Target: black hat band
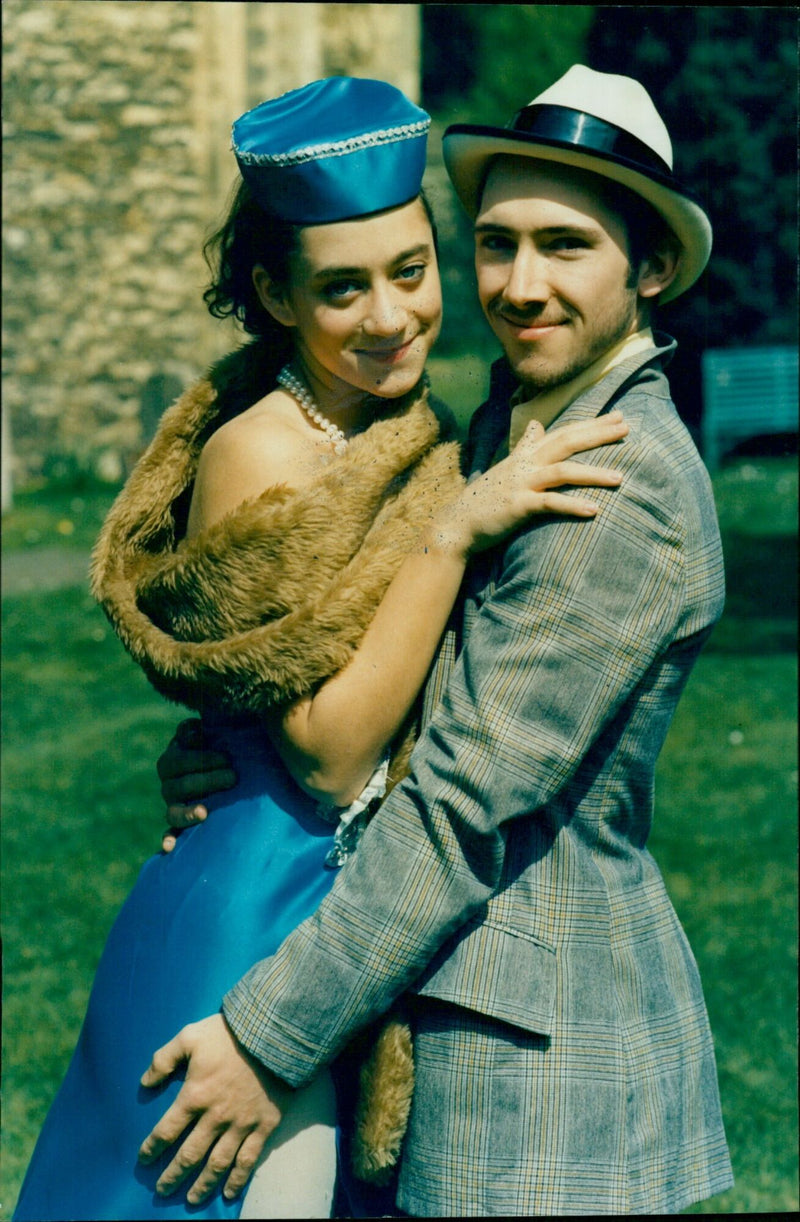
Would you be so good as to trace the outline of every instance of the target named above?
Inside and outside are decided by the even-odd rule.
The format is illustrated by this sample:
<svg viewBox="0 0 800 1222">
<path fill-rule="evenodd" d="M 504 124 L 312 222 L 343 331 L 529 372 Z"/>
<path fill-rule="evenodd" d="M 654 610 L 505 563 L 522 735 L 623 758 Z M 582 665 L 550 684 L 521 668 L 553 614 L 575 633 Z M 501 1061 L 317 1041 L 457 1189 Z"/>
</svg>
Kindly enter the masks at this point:
<svg viewBox="0 0 800 1222">
<path fill-rule="evenodd" d="M 647 145 L 631 134 L 606 121 L 581 111 L 550 104 L 533 104 L 520 109 L 508 130 L 548 142 L 552 141 L 591 153 L 628 162 L 638 166 L 646 173 L 659 175 L 670 179 L 674 176 L 670 166 Z"/>
</svg>

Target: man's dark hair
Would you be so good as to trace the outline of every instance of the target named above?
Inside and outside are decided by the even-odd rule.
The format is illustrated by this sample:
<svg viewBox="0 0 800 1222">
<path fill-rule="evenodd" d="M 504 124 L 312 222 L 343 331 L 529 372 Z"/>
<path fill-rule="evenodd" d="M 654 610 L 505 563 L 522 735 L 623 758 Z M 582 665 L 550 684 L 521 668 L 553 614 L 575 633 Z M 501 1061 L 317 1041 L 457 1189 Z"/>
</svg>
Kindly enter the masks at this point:
<svg viewBox="0 0 800 1222">
<path fill-rule="evenodd" d="M 678 240 L 671 229 L 651 204 L 633 190 L 593 173 L 597 195 L 604 206 L 618 218 L 626 232 L 630 267 L 629 288 L 635 288 L 640 266 L 646 260 L 655 258 L 671 249 L 677 252 L 681 248 Z"/>
</svg>

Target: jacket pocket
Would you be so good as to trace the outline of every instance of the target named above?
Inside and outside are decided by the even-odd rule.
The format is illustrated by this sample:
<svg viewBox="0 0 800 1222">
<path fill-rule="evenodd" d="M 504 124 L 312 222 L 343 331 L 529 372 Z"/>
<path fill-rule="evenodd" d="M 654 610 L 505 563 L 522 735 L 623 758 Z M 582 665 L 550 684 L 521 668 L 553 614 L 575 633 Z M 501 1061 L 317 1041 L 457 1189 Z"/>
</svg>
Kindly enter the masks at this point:
<svg viewBox="0 0 800 1222">
<path fill-rule="evenodd" d="M 556 989 L 556 954 L 553 948 L 509 927 L 482 923 L 469 925 L 443 947 L 412 988 L 412 992 L 450 1002 L 535 1033 L 549 1035 L 552 1031 Z"/>
</svg>

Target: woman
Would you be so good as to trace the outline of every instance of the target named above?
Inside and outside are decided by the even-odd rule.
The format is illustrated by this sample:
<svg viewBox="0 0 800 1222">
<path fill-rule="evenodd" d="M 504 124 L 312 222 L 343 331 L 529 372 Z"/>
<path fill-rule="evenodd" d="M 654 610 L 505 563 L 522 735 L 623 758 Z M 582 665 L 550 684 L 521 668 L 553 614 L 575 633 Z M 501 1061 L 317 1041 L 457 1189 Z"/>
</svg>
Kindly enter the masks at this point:
<svg viewBox="0 0 800 1222">
<path fill-rule="evenodd" d="M 185 1024 L 216 1010 L 227 987 L 317 907 L 351 850 L 368 809 L 401 774 L 412 739 L 413 706 L 460 585 L 467 557 L 541 511 L 591 517 L 595 505 L 548 489 L 564 483 L 616 485 L 618 474 L 564 461 L 574 452 L 621 438 L 626 428 L 618 418 L 582 426 L 541 441 L 531 432 L 510 458 L 464 490 L 453 443 L 444 443 L 423 382 L 425 361 L 439 329 L 441 305 L 433 230 L 420 190 L 428 117 L 389 85 L 341 78 L 314 83 L 245 114 L 234 126 L 234 147 L 243 178 L 230 216 L 217 237 L 221 272 L 206 297 L 213 314 L 234 313 L 257 340 L 224 360 L 166 414 L 157 435 L 111 512 L 94 553 L 93 588 L 126 646 L 162 693 L 201 711 L 237 764 L 238 787 L 209 804 L 212 816 L 180 837 L 173 851 L 148 860 L 110 935 L 99 966 L 78 1048 L 40 1138 L 18 1205 L 17 1219 L 198 1217 L 196 1191 L 164 1200 L 156 1193 L 161 1164 L 137 1166 L 135 1151 L 180 1084 L 145 1093 L 138 1082 L 154 1048 Z M 334 1097 L 327 1074 L 296 1095 L 242 1202 L 217 1193 L 204 1202 L 200 1217 L 329 1217 L 335 1176 Z"/>
</svg>

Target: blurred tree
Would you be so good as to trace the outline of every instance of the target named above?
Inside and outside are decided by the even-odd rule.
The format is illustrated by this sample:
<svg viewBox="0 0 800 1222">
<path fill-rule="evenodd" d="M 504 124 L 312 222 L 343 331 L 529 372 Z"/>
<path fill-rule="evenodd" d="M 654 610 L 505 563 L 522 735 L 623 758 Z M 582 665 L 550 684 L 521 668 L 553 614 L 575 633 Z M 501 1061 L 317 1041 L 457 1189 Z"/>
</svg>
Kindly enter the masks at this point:
<svg viewBox="0 0 800 1222">
<path fill-rule="evenodd" d="M 789 7 L 663 6 L 636 8 L 599 5 L 588 41 L 588 62 L 598 70 L 628 74 L 640 79 L 654 98 L 672 136 L 677 174 L 700 198 L 713 220 L 714 248 L 710 265 L 700 284 L 663 312 L 663 326 L 679 339 L 679 351 L 669 372 L 676 403 L 691 426 L 700 419 L 700 358 L 703 348 L 796 342 L 797 268 L 796 44 L 797 10 Z"/>
<path fill-rule="evenodd" d="M 447 110 L 449 122 L 466 121 L 505 125 L 522 106 L 575 63 L 583 59 L 586 37 L 593 20 L 593 6 L 571 5 L 463 4 L 426 4 L 422 6 L 423 36 L 423 96 L 438 115 Z"/>
<path fill-rule="evenodd" d="M 423 4 L 422 9 L 422 96 L 424 104 L 438 115 L 453 110 L 474 85 L 478 73 L 477 27 L 471 16 L 472 6 L 460 4 Z"/>
</svg>

